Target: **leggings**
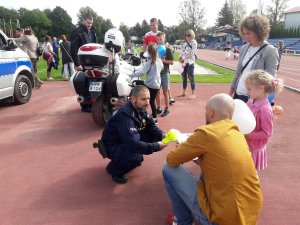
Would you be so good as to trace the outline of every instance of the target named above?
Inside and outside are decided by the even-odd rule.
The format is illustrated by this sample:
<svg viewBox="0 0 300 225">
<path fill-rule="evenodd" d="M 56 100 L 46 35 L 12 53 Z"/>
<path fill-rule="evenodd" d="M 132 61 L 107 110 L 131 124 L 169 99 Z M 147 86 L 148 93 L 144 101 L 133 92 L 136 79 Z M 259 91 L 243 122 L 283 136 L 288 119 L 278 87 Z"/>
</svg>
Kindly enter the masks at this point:
<svg viewBox="0 0 300 225">
<path fill-rule="evenodd" d="M 159 90 L 160 89 L 154 89 L 147 87 L 149 89 L 150 95 L 150 104 L 152 112 L 152 116 L 153 118 L 157 118 L 157 110 L 155 101 L 156 95 Z"/>
</svg>

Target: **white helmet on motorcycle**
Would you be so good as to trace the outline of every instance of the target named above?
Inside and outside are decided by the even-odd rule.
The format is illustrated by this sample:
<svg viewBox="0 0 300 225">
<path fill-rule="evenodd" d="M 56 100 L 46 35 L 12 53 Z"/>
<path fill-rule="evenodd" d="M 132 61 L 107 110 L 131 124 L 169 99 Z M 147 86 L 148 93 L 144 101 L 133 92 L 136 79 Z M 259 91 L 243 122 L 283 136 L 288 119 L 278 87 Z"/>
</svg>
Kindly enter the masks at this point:
<svg viewBox="0 0 300 225">
<path fill-rule="evenodd" d="M 121 48 L 124 46 L 125 42 L 124 37 L 121 31 L 115 28 L 111 28 L 113 29 L 109 29 L 105 34 L 104 41 L 106 48 L 110 49 L 113 48 L 115 52 L 116 53 L 120 52 Z"/>
</svg>

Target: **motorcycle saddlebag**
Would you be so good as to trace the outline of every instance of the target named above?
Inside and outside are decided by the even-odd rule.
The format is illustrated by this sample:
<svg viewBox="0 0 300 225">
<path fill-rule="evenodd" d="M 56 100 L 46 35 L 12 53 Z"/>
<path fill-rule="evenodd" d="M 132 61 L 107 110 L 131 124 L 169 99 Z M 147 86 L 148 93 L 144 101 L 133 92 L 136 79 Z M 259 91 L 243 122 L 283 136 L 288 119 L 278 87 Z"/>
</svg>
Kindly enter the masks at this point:
<svg viewBox="0 0 300 225">
<path fill-rule="evenodd" d="M 74 74 L 73 82 L 74 88 L 76 92 L 78 95 L 89 96 L 89 85 L 88 78 L 86 77 L 84 72 L 81 71 Z"/>
<path fill-rule="evenodd" d="M 113 74 L 115 75 L 111 75 L 106 78 L 106 91 L 111 94 L 111 95 L 115 97 L 119 97 L 117 87 L 117 81 L 119 74 L 117 73 Z"/>
</svg>

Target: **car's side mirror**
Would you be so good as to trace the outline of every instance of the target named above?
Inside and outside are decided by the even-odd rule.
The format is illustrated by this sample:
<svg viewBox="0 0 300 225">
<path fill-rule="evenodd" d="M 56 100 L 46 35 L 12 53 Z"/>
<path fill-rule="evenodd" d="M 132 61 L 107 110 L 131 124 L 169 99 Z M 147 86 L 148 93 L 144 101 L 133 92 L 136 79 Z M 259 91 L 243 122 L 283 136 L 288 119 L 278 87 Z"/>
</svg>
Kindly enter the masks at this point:
<svg viewBox="0 0 300 225">
<path fill-rule="evenodd" d="M 5 50 L 13 50 L 17 48 L 18 48 L 18 46 L 14 40 L 10 39 L 9 40 L 8 38 L 7 43 Z"/>
</svg>

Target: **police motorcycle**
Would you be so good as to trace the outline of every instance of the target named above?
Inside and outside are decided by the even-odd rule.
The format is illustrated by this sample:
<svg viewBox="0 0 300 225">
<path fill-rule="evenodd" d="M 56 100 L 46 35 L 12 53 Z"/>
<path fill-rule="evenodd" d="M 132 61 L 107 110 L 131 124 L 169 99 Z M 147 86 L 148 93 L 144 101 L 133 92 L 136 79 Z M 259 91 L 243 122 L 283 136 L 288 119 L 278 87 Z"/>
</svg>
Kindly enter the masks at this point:
<svg viewBox="0 0 300 225">
<path fill-rule="evenodd" d="M 122 59 L 118 54 L 124 44 L 124 38 L 122 33 L 118 29 L 112 28 L 105 33 L 104 46 L 99 44 L 92 44 L 92 43 L 81 46 L 78 52 L 80 63 L 83 67 L 83 71 L 76 72 L 70 80 L 71 85 L 78 95 L 77 100 L 81 105 L 91 104 L 92 120 L 99 126 L 104 126 L 113 113 L 127 101 L 132 88 L 135 84 L 135 81 L 128 76 L 132 74 L 138 65 L 138 59 L 128 64 L 128 61 Z"/>
</svg>

